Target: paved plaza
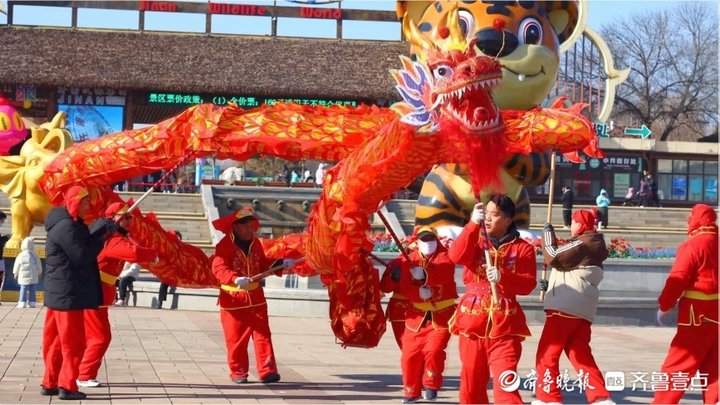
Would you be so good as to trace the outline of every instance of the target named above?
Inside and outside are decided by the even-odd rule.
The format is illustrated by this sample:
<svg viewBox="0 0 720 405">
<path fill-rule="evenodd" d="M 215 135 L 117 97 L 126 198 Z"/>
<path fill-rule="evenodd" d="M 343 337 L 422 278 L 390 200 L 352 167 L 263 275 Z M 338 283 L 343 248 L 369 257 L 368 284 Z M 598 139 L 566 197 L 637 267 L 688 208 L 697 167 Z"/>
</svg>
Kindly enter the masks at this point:
<svg viewBox="0 0 720 405">
<path fill-rule="evenodd" d="M 110 383 L 99 388 L 84 389 L 89 398 L 82 403 L 95 404 L 153 404 L 304 403 L 308 404 L 343 403 L 357 404 L 376 403 L 401 403 L 401 386 L 399 352 L 389 331 L 376 349 L 343 349 L 334 342 L 327 319 L 272 317 L 271 322 L 274 345 L 283 382 L 267 386 L 260 384 L 251 373 L 251 384 L 241 386 L 230 383 L 225 362 L 225 349 L 217 313 L 126 308 L 112 308 L 110 312 L 114 338 L 99 376 L 100 381 Z M 0 308 L 0 404 L 68 403 L 53 397 L 40 397 L 39 388 L 43 367 L 40 351 L 44 309 L 17 309 L 7 301 Z M 603 371 L 624 371 L 629 384 L 631 372 L 657 372 L 675 329 L 668 328 L 599 326 L 594 328 L 593 345 L 597 360 Z M 458 401 L 459 367 L 457 340 L 452 339 L 448 352 L 446 390 L 441 393 L 438 403 L 454 403 Z M 525 376 L 532 367 L 541 325 L 531 325 L 533 336 L 524 343 L 520 372 Z M 613 394 L 617 403 L 648 403 L 652 393 L 629 388 Z M 567 402 L 584 403 L 584 397 L 575 394 L 566 396 Z M 700 397 L 698 393 L 688 393 L 684 399 L 698 404 Z M 533 398 L 526 389 L 522 394 L 526 402 Z M 564 359 L 560 370 L 570 367 Z"/>
</svg>

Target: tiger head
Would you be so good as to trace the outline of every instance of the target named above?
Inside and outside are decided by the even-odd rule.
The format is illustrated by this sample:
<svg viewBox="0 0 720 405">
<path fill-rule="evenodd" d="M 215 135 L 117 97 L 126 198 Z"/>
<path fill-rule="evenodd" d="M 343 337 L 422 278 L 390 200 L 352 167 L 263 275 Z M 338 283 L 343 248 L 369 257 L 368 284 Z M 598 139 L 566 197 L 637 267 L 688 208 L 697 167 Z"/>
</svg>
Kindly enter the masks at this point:
<svg viewBox="0 0 720 405">
<path fill-rule="evenodd" d="M 541 104 L 555 83 L 559 65 L 559 46 L 581 28 L 579 22 L 579 7 L 577 1 L 467 1 L 440 0 L 436 1 L 397 1 L 397 12 L 399 17 L 412 20 L 422 34 L 430 41 L 440 41 L 439 34 L 448 20 L 448 14 L 457 8 L 462 30 L 469 43 L 474 43 L 478 50 L 486 55 L 498 58 L 502 68 L 502 80 L 492 95 L 498 107 L 506 109 L 528 109 Z M 425 58 L 424 49 L 412 44 L 411 51 L 414 57 Z"/>
</svg>

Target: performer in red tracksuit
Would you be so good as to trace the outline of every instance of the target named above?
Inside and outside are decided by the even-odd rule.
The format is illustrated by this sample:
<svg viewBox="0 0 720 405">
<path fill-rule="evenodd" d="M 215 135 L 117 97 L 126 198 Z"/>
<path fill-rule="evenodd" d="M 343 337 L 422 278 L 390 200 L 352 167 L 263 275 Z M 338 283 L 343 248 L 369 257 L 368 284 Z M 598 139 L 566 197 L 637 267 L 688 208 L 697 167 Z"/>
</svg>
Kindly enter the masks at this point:
<svg viewBox="0 0 720 405">
<path fill-rule="evenodd" d="M 441 389 L 446 356 L 445 350 L 449 340 L 448 321 L 454 312 L 457 295 L 454 279 L 455 264 L 449 259 L 446 248 L 440 244 L 435 233 L 430 230 L 418 232 L 417 249 L 409 252 L 409 260 L 402 255 L 390 263 L 387 268 L 392 272 L 400 274 L 395 276 L 398 293 L 406 297 L 410 304 L 405 313 L 404 331 L 402 337 L 402 353 L 401 360 L 404 390 L 403 403 L 413 403 L 421 397 L 426 400 L 433 400 L 437 398 L 437 392 Z"/>
<path fill-rule="evenodd" d="M 685 390 L 673 389 L 672 382 L 679 373 L 698 382 L 707 378 L 707 388 L 703 387 L 703 403 L 708 404 L 718 403 L 718 279 L 718 236 L 717 217 L 713 207 L 703 204 L 697 204 L 692 209 L 688 221 L 688 240 L 679 246 L 676 258 L 659 299 L 658 320 L 661 324 L 663 318 L 677 303 L 678 309 L 677 331 L 661 369 L 671 382 L 668 390 L 656 391 L 653 404 L 678 404 Z"/>
<path fill-rule="evenodd" d="M 399 265 L 392 269 L 388 267 L 383 274 L 380 282 L 381 290 L 385 293 L 392 293 L 387 306 L 385 314 L 387 320 L 391 323 L 392 331 L 398 347 L 402 349 L 402 337 L 405 330 L 405 316 L 410 304 L 407 298 L 399 292 L 399 284 L 401 273 Z"/>
<path fill-rule="evenodd" d="M 50 211 L 45 222 L 47 233 L 46 249 L 47 255 L 44 279 L 46 312 L 42 346 L 45 369 L 41 389 L 42 396 L 58 395 L 61 400 L 80 400 L 86 397 L 84 393 L 79 392 L 76 381 L 85 346 L 85 336 L 83 310 L 98 307 L 101 301 L 101 291 L 97 258 L 103 246 L 105 235 L 114 230 L 114 223 L 101 219 L 90 227 L 96 231 L 92 233 L 83 220 L 89 217 L 88 190 L 80 186 L 72 186 L 63 194 L 65 207 L 57 207 Z"/>
<path fill-rule="evenodd" d="M 78 385 L 82 387 L 96 387 L 100 385 L 96 378 L 104 355 L 111 343 L 111 332 L 108 314 L 108 308 L 114 301 L 116 288 L 115 283 L 122 269 L 125 262 L 140 263 L 150 263 L 157 257 L 153 250 L 139 246 L 128 237 L 127 228 L 129 218 L 126 216 L 128 208 L 124 202 L 117 202 L 109 205 L 105 212 L 105 217 L 116 222 L 118 226 L 117 231 L 108 236 L 103 248 L 98 257 L 99 272 L 102 289 L 102 303 L 98 309 L 84 309 L 84 323 L 86 339 L 86 346 L 79 370 Z"/>
<path fill-rule="evenodd" d="M 564 351 L 578 373 L 579 379 L 584 382 L 583 389 L 589 404 L 606 405 L 614 404 L 605 386 L 604 378 L 593 357 L 590 344 L 591 336 L 591 326 L 595 316 L 599 297 L 599 285 L 603 277 L 603 263 L 608 254 L 603 235 L 596 231 L 596 218 L 592 211 L 580 210 L 572 214 L 571 232 L 572 238 L 564 245 L 558 248 L 552 224 L 546 224 L 544 232 L 544 254 L 545 264 L 551 268 L 549 280 L 541 280 L 541 289 L 546 291 L 544 302 L 546 320 L 538 345 L 536 356 L 537 381 L 535 390 L 537 401 L 533 401 L 533 405 L 538 405 L 562 402 L 562 395 L 558 381 L 560 356 Z"/>
<path fill-rule="evenodd" d="M 255 235 L 260 223 L 250 209 L 240 209 L 234 213 L 221 218 L 213 222 L 213 226 L 226 235 L 217 245 L 212 260 L 212 271 L 221 284 L 219 293 L 220 317 L 226 343 L 228 364 L 232 381 L 236 383 L 247 383 L 248 371 L 249 366 L 247 348 L 250 338 L 253 338 L 258 376 L 263 383 L 274 383 L 280 380 L 272 346 L 267 307 L 261 281 L 253 281 L 251 277 L 267 270 L 273 265 L 281 263 L 286 267 L 292 267 L 294 261 L 290 259 L 280 260 L 274 263 L 265 256 L 262 245 Z M 275 274 L 280 275 L 284 269 L 280 268 Z"/>
<path fill-rule="evenodd" d="M 529 294 L 536 286 L 535 248 L 520 238 L 512 220 L 515 214 L 515 206 L 511 199 L 504 195 L 493 195 L 487 205 L 488 211 L 484 212 L 482 203 L 477 203 L 471 215 L 471 219 L 449 250 L 450 257 L 455 263 L 464 265 L 464 281 L 467 289 L 460 300 L 455 314 L 449 325 L 451 333 L 460 335 L 459 348 L 462 365 L 460 388 L 460 402 L 464 404 L 488 403 L 487 384 L 491 374 L 493 379 L 494 403 L 523 403 L 514 383 L 517 376 L 517 365 L 521 355 L 521 342 L 530 334 L 523 311 L 517 301 L 515 296 Z M 485 221 L 489 238 L 492 266 L 486 267 L 484 254 L 486 242 L 481 235 L 481 221 Z M 491 282 L 497 286 L 497 304 L 492 305 Z"/>
</svg>

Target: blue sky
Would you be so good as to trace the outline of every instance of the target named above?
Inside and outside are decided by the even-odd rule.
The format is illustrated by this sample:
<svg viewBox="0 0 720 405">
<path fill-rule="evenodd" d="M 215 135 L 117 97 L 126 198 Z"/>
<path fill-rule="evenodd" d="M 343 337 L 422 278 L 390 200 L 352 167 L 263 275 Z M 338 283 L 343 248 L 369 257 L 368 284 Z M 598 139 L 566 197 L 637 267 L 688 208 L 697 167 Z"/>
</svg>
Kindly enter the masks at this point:
<svg viewBox="0 0 720 405">
<path fill-rule="evenodd" d="M 642 1 L 638 0 L 626 1 L 594 0 L 589 2 L 589 10 L 588 25 L 596 30 L 617 19 L 656 10 L 669 10 L 681 2 L 677 1 Z M 87 27 L 126 29 L 137 29 L 137 11 L 127 11 L 81 9 L 79 13 L 79 25 Z M 167 13 L 147 12 L 146 17 L 146 29 L 159 30 L 198 32 L 204 31 L 204 15 L 184 13 Z M 266 17 L 247 17 L 214 15 L 212 24 L 213 32 L 262 35 L 270 34 L 270 19 Z M 18 7 L 15 11 L 15 22 L 19 24 L 68 26 L 70 22 L 70 9 L 50 7 Z M 335 20 L 279 19 L 278 34 L 292 36 L 335 37 Z M 399 40 L 399 23 L 374 23 L 345 21 L 343 28 L 344 38 Z M 394 1 L 382 0 L 343 0 L 343 8 L 394 10 Z M 273 1 L 265 0 L 216 0 L 218 2 L 271 5 Z M 298 5 L 280 0 L 277 4 L 288 6 Z M 5 15 L 0 14 L 0 23 L 6 23 Z M 6 0 L 0 0 L 6 8 L 7 4 Z M 327 7 L 337 7 L 331 4 Z"/>
</svg>

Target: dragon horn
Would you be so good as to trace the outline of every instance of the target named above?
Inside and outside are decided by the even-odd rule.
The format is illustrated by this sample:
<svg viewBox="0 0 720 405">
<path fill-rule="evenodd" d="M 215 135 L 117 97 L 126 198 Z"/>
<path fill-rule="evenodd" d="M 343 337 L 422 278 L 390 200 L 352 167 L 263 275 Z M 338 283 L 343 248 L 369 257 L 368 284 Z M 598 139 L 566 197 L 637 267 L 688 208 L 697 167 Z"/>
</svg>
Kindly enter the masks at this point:
<svg viewBox="0 0 720 405">
<path fill-rule="evenodd" d="M 460 27 L 459 11 L 457 4 L 453 3 L 453 8 L 447 13 L 446 26 L 448 27 L 450 34 L 450 40 L 449 49 L 456 49 L 462 51 L 464 51 L 467 45 L 466 37 L 462 32 L 461 25 Z"/>
<path fill-rule="evenodd" d="M 405 37 L 411 44 L 420 48 L 426 51 L 436 48 L 435 44 L 431 41 L 423 36 L 418 29 L 415 23 L 409 18 L 406 15 L 403 19 L 403 33 Z"/>
</svg>

